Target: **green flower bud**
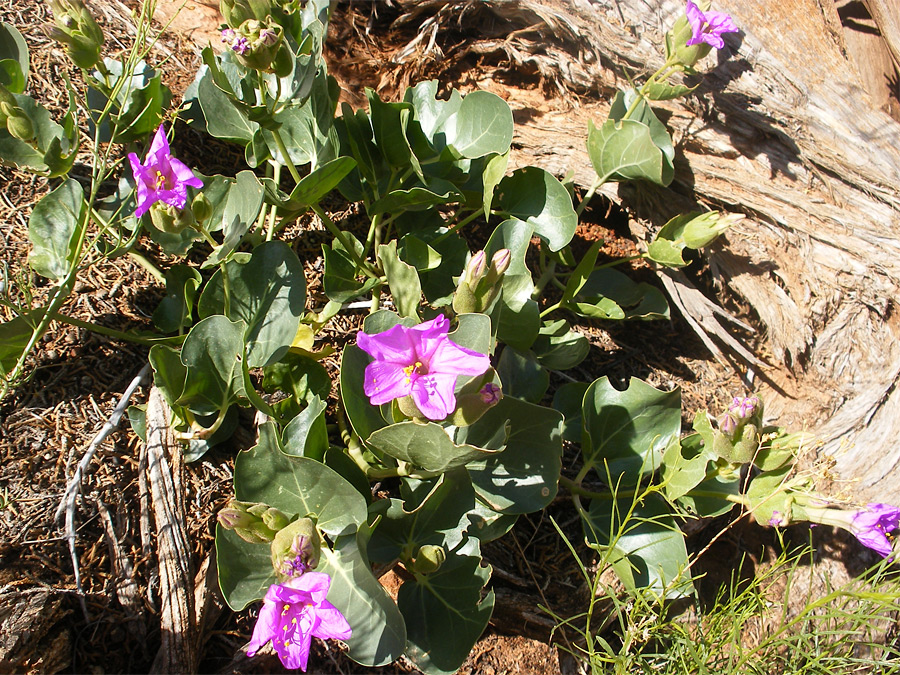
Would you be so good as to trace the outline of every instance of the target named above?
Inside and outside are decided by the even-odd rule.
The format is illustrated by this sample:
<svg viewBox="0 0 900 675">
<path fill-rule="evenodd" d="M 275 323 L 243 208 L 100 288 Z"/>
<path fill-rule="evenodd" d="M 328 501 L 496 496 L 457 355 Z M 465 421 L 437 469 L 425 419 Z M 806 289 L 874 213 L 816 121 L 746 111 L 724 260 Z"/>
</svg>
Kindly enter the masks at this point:
<svg viewBox="0 0 900 675">
<path fill-rule="evenodd" d="M 287 77 L 293 71 L 294 63 L 290 49 L 283 40 L 272 62 L 270 70 L 278 77 Z"/>
<path fill-rule="evenodd" d="M 192 212 L 188 209 L 179 209 L 162 201 L 158 201 L 151 206 L 150 211 L 151 219 L 154 225 L 161 231 L 172 234 L 177 234 L 183 231 L 187 227 L 191 226 L 195 223 Z"/>
<path fill-rule="evenodd" d="M 429 574 L 438 571 L 446 560 L 446 553 L 443 547 L 432 545 L 423 545 L 419 549 L 411 566 L 412 571 L 418 574 Z"/>
<path fill-rule="evenodd" d="M 191 205 L 191 209 L 193 216 L 196 221 L 201 223 L 210 218 L 213 212 L 213 207 L 209 200 L 203 192 L 199 192 L 194 199 Z"/>
<path fill-rule="evenodd" d="M 700 249 L 712 243 L 717 237 L 745 216 L 738 214 L 724 214 L 714 211 L 704 213 L 688 222 L 684 227 L 682 236 L 686 246 L 693 249 Z"/>
<path fill-rule="evenodd" d="M 463 386 L 457 395 L 457 406 L 450 418 L 451 424 L 459 427 L 468 426 L 474 423 L 503 398 L 501 387 L 494 383 L 496 371 L 490 367 L 484 375 L 474 378 Z"/>
<path fill-rule="evenodd" d="M 277 532 L 266 526 L 261 516 L 269 509 L 268 505 L 231 500 L 226 508 L 220 510 L 216 518 L 222 527 L 233 531 L 244 540 L 250 543 L 267 543 L 273 541 Z"/>
<path fill-rule="evenodd" d="M 290 579 L 317 567 L 319 561 L 321 549 L 321 539 L 312 520 L 308 518 L 300 518 L 279 531 L 271 544 L 271 560 L 275 571 L 280 580 Z"/>
<path fill-rule="evenodd" d="M 236 28 L 248 20 L 255 19 L 260 21 L 265 20 L 270 13 L 271 8 L 267 0 L 220 0 L 220 10 L 227 24 L 232 28 Z"/>
<path fill-rule="evenodd" d="M 48 36 L 66 46 L 68 55 L 76 65 L 86 70 L 93 68 L 100 59 L 100 53 L 105 39 L 102 31 L 90 12 L 85 6 L 81 0 L 51 0 L 50 5 L 54 16 L 55 26 L 48 29 Z"/>
<path fill-rule="evenodd" d="M 693 32 L 686 16 L 681 16 L 666 35 L 666 45 L 667 57 L 674 53 L 678 62 L 687 67 L 692 67 L 706 56 L 712 48 L 709 44 L 703 43 L 687 46 L 686 42 L 693 36 Z"/>
</svg>

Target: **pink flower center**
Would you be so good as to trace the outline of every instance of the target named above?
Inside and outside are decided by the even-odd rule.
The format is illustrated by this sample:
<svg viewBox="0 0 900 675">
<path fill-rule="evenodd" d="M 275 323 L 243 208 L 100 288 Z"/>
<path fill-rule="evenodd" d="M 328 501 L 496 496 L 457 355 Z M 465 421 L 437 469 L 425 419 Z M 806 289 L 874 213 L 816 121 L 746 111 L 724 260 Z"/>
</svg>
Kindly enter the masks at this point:
<svg viewBox="0 0 900 675">
<path fill-rule="evenodd" d="M 158 170 L 156 170 L 156 182 L 155 186 L 156 190 L 164 189 L 171 189 L 171 185 L 168 177 Z"/>
</svg>

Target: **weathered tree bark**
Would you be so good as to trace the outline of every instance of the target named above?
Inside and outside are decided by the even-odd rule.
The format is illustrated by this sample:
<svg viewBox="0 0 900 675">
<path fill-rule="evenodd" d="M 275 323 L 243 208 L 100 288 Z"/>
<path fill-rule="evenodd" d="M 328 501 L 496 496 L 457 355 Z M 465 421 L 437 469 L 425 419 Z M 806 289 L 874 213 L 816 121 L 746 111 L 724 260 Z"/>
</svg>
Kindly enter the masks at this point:
<svg viewBox="0 0 900 675">
<path fill-rule="evenodd" d="M 838 477 L 859 482 L 851 489 L 859 499 L 899 500 L 897 484 L 900 444 L 895 442 L 893 425 L 900 415 L 900 343 L 897 338 L 900 327 L 893 300 L 900 284 L 900 215 L 900 125 L 872 102 L 846 49 L 840 17 L 831 0 L 714 0 L 715 9 L 732 15 L 742 33 L 726 36 L 726 48 L 699 65 L 706 74 L 696 96 L 658 106 L 677 143 L 676 179 L 667 190 L 647 185 L 607 185 L 603 193 L 630 208 L 637 232 L 653 231 L 676 213 L 703 205 L 749 216 L 709 255 L 713 270 L 755 310 L 769 340 L 769 359 L 779 366 L 765 373 L 778 387 L 765 393 L 770 417 L 784 425 L 807 428 L 826 441 L 824 451 L 834 456 Z M 403 22 L 437 33 L 443 27 L 462 27 L 472 39 L 464 49 L 481 54 L 501 54 L 515 66 L 538 72 L 545 81 L 579 95 L 579 105 L 563 113 L 534 112 L 506 91 L 517 114 L 516 163 L 539 165 L 560 175 L 574 169 L 576 183 L 586 187 L 595 178 L 585 151 L 586 121 L 606 118 L 611 91 L 662 65 L 663 32 L 684 10 L 681 0 L 490 0 L 483 2 L 440 0 L 402 0 Z M 887 49 L 897 48 L 898 11 L 890 2 L 870 1 L 871 12 L 883 12 Z M 398 61 L 413 58 L 441 40 L 424 39 L 394 57 Z"/>
</svg>

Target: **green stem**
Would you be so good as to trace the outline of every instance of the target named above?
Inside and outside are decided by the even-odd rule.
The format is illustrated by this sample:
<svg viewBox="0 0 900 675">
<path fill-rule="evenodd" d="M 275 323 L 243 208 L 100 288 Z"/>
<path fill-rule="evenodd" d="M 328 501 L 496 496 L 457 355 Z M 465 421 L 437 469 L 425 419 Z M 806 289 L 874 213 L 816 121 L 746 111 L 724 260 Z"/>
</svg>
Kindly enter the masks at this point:
<svg viewBox="0 0 900 675">
<path fill-rule="evenodd" d="M 431 246 L 435 246 L 455 232 L 459 231 L 463 227 L 483 214 L 484 210 L 482 206 L 461 221 L 453 225 L 444 233 L 433 239 L 430 243 Z"/>
<path fill-rule="evenodd" d="M 269 212 L 266 236 L 266 241 L 270 241 L 273 239 L 275 231 L 276 213 L 277 208 L 275 204 L 272 204 Z M 276 188 L 279 184 L 282 165 L 279 163 L 275 163 L 273 171 L 273 178 Z M 264 214 L 265 209 L 261 210 Z"/>
<path fill-rule="evenodd" d="M 277 149 L 282 156 L 289 171 L 296 184 L 299 183 L 302 179 L 296 167 L 290 157 L 286 146 L 278 129 L 273 129 L 272 131 L 276 144 Z"/>
<path fill-rule="evenodd" d="M 330 232 L 341 244 L 353 260 L 358 270 L 373 279 L 379 279 L 381 276 L 374 272 L 359 255 L 355 248 L 351 244 L 344 234 L 333 222 L 319 205 L 312 205 L 311 208 L 319 217 Z"/>
<path fill-rule="evenodd" d="M 535 288 L 531 296 L 533 300 L 538 300 L 546 286 L 554 277 L 556 266 L 556 260 L 550 260 L 535 285 Z M 542 252 L 542 258 L 544 255 L 542 250 Z"/>
<path fill-rule="evenodd" d="M 379 310 L 380 306 L 380 297 L 383 286 L 379 282 L 372 290 L 372 297 L 370 309 L 370 314 L 375 312 Z"/>
<path fill-rule="evenodd" d="M 212 236 L 206 228 L 198 220 L 194 224 L 194 228 L 204 239 L 213 249 L 217 248 L 219 244 Z"/>
<path fill-rule="evenodd" d="M 143 268 L 160 283 L 164 283 L 165 279 L 164 275 L 150 260 L 140 253 L 132 250 L 127 253 L 137 264 Z"/>
<path fill-rule="evenodd" d="M 223 312 L 225 316 L 230 318 L 230 281 L 229 279 L 226 265 L 228 261 L 222 261 L 219 265 L 221 272 L 223 284 Z"/>
<path fill-rule="evenodd" d="M 183 336 L 164 337 L 142 337 L 75 318 L 54 310 L 50 318 L 62 322 L 100 334 L 110 337 L 130 342 L 147 345 L 162 344 L 180 344 L 184 338 Z"/>
<path fill-rule="evenodd" d="M 543 319 L 547 315 L 554 311 L 559 310 L 562 306 L 562 302 L 558 302 L 544 309 L 540 314 L 540 318 Z"/>
</svg>

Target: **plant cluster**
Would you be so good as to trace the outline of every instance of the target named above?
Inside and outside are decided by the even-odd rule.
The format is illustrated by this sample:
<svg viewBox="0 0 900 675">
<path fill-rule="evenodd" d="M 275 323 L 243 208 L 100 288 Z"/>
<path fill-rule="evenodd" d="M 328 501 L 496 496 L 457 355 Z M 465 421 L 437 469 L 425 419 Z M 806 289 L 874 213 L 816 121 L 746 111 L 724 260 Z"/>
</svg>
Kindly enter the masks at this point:
<svg viewBox="0 0 900 675">
<path fill-rule="evenodd" d="M 573 496 L 589 546 L 603 552 L 627 588 L 669 598 L 693 594 L 681 518 L 722 514 L 739 502 L 770 526 L 805 519 L 841 524 L 886 556 L 900 512 L 883 504 L 844 512 L 811 492 L 807 477 L 793 475 L 793 462 L 806 436 L 764 425 L 759 398 L 739 398 L 719 421 L 697 412 L 691 434 L 681 437 L 681 393 L 659 391 L 636 378 L 621 392 L 606 379 L 564 384 L 544 406 L 551 371 L 571 370 L 587 356 L 590 344 L 565 317 L 645 321 L 669 316 L 664 295 L 599 261 L 601 241 L 577 259 L 570 244 L 587 202 L 605 182 L 643 180 L 667 186 L 674 178 L 675 145 L 650 103 L 685 96 L 695 88 L 679 81 L 728 33 L 738 30 L 729 18 L 693 1 L 666 36 L 664 65 L 638 86 L 616 93 L 607 121 L 588 127 L 585 140 L 597 180 L 576 205 L 572 186 L 536 166 L 507 171 L 514 117 L 504 100 L 487 91 L 438 95 L 437 81 L 420 82 L 392 103 L 367 90 L 368 110 L 338 109 L 338 87 L 321 57 L 330 10 L 326 0 L 221 0 L 223 52 L 205 48 L 202 65 L 177 111 L 167 111 L 172 96 L 146 58 L 152 3 L 143 3 L 135 48 L 122 58 L 103 57 L 103 34 L 81 0 L 51 0 L 56 25 L 50 31 L 82 70 L 85 93 L 69 82 L 71 104 L 61 125 L 28 93 L 28 48 L 15 28 L 3 23 L 0 47 L 0 161 L 61 180 L 35 207 L 29 220 L 31 270 L 53 283 L 45 302 L 35 303 L 26 277 L 4 284 L 1 300 L 9 319 L 0 326 L 0 366 L 5 392 L 25 374 L 27 359 L 53 320 L 66 321 L 148 345 L 155 383 L 172 409 L 171 423 L 190 461 L 233 433 L 239 408 L 254 408 L 264 416 L 256 445 L 235 458 L 234 499 L 218 516 L 216 540 L 221 591 L 235 611 L 264 600 L 248 652 L 270 642 L 286 666 L 305 668 L 312 637 L 343 639 L 359 664 L 383 665 L 405 655 L 426 673 L 456 671 L 486 626 L 495 603 L 480 546 L 507 533 L 519 516 L 548 506 L 561 485 Z M 98 260 L 128 254 L 153 267 L 138 249 L 146 236 L 172 256 L 205 255 L 199 267 L 181 262 L 158 274 L 168 291 L 153 315 L 155 334 L 128 334 L 78 321 L 61 312 L 79 274 Z M 203 134 L 242 146 L 248 169 L 233 175 L 201 175 L 173 156 L 163 118 L 179 116 Z M 673 218 L 640 256 L 662 266 L 683 267 L 685 249 L 702 249 L 738 219 L 732 215 L 706 211 Z M 310 210 L 332 235 L 320 257 L 325 304 L 309 307 L 303 262 L 281 234 Z M 315 339 L 332 318 L 360 307 L 370 308 L 354 343 L 343 348 L 337 382 L 321 364 L 331 349 L 315 350 Z M 334 191 L 363 210 L 369 224 L 364 236 L 340 228 L 321 205 Z M 68 173 L 83 141 L 77 121 L 84 100 L 93 160 L 87 189 Z M 563 442 L 580 445 L 582 466 L 573 479 L 560 476 Z M 474 220 L 492 227 L 482 250 L 471 251 L 464 234 Z M 396 601 L 383 589 L 374 570 L 403 569 Z M 374 496 L 372 483 L 392 485 L 391 497 Z M 139 434 L 146 423 L 138 406 L 130 416 Z M 537 247 L 538 270 L 525 264 L 530 248 Z"/>
</svg>

